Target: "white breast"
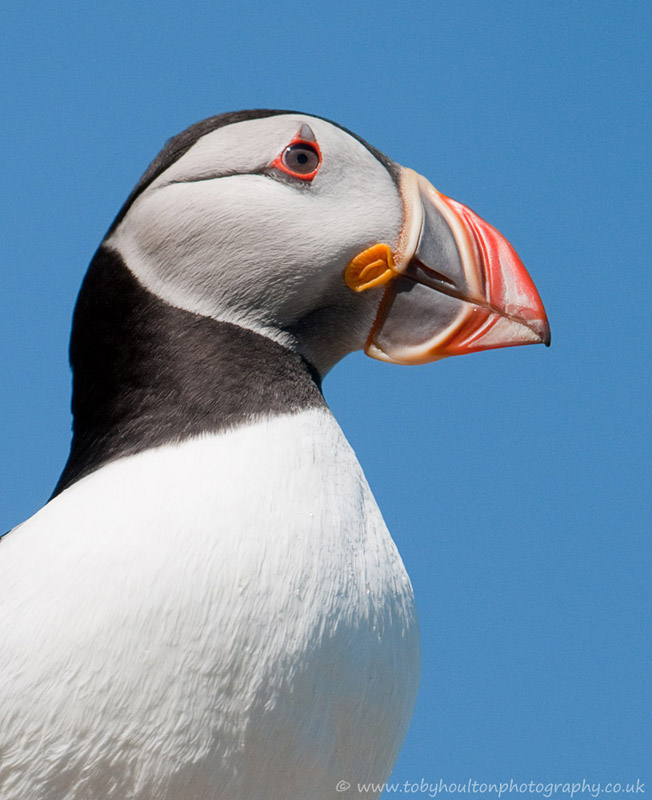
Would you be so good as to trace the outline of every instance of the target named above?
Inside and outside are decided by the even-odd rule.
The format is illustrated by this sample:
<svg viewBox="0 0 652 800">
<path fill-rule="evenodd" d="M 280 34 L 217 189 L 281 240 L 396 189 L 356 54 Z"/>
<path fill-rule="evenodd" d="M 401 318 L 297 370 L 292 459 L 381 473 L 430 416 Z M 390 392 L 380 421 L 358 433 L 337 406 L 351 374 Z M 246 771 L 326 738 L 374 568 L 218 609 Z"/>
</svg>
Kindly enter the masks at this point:
<svg viewBox="0 0 652 800">
<path fill-rule="evenodd" d="M 384 781 L 392 767 L 411 715 L 418 679 L 418 633 L 411 585 L 353 452 L 329 412 L 314 410 L 244 426 L 231 432 L 167 446 L 112 463 L 71 487 L 0 543 L 2 670 L 0 674 L 0 795 L 6 800 L 137 798 L 141 800 L 319 800 L 335 797 L 336 781 Z"/>
</svg>

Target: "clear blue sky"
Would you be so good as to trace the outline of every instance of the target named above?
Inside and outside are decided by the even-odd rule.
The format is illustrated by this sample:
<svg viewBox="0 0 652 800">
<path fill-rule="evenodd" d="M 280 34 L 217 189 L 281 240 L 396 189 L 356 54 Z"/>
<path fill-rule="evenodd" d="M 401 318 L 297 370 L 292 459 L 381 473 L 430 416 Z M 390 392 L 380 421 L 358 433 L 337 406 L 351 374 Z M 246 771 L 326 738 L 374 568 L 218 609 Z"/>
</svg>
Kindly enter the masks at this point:
<svg viewBox="0 0 652 800">
<path fill-rule="evenodd" d="M 0 531 L 37 511 L 51 491 L 67 454 L 70 419 L 67 344 L 72 307 L 86 265 L 122 201 L 165 139 L 197 120 L 222 111 L 251 107 L 295 108 L 330 117 L 360 134 L 392 158 L 427 175 L 440 190 L 471 206 L 512 240 L 539 287 L 552 323 L 552 348 L 528 347 L 478 354 L 417 368 L 388 366 L 355 354 L 326 378 L 325 394 L 357 453 L 412 577 L 420 612 L 423 642 L 422 685 L 414 720 L 395 772 L 396 780 L 634 781 L 640 777 L 652 793 L 651 644 L 650 334 L 652 5 L 648 2 L 439 0 L 392 2 L 167 2 L 60 3 L 4 1 L 0 29 L 4 82 L 2 110 L 3 198 L 0 282 Z"/>
</svg>

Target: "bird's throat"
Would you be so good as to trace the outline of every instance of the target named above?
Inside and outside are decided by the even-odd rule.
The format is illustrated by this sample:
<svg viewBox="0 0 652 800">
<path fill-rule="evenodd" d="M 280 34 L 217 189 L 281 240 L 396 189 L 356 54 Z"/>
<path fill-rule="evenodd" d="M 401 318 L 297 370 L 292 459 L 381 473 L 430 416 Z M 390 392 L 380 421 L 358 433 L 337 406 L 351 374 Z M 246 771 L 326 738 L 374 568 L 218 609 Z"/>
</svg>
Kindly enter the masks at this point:
<svg viewBox="0 0 652 800">
<path fill-rule="evenodd" d="M 52 497 L 106 462 L 170 442 L 238 426 L 258 416 L 284 414 L 324 405 L 318 374 L 300 356 L 268 338 L 235 325 L 213 320 L 169 305 L 142 287 L 116 252 L 101 246 L 90 265 L 80 291 L 74 314 L 69 358 L 73 372 L 73 437 L 68 460 Z"/>
</svg>

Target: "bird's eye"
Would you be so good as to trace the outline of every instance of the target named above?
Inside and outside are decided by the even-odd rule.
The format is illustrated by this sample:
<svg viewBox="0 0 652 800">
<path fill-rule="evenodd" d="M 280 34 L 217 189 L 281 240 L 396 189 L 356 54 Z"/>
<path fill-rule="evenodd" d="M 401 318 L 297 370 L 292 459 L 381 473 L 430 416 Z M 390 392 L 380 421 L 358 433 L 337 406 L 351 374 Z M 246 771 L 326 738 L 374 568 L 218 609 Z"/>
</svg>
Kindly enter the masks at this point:
<svg viewBox="0 0 652 800">
<path fill-rule="evenodd" d="M 317 173 L 321 164 L 321 155 L 319 147 L 316 141 L 305 141 L 297 136 L 282 152 L 274 161 L 271 166 L 281 170 L 292 177 L 305 181 L 311 181 Z"/>
<path fill-rule="evenodd" d="M 283 153 L 282 159 L 283 163 L 287 170 L 297 175 L 304 177 L 313 173 L 317 170 L 320 162 L 319 154 L 311 144 L 301 142 L 288 146 Z"/>
</svg>

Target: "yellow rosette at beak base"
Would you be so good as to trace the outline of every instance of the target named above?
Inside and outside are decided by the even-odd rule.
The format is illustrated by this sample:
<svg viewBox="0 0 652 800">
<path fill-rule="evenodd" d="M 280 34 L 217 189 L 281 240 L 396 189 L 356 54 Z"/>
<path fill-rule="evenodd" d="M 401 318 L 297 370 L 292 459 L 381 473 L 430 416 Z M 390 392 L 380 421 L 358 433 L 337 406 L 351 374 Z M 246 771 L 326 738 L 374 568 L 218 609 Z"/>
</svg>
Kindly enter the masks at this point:
<svg viewBox="0 0 652 800">
<path fill-rule="evenodd" d="M 344 273 L 344 277 L 347 284 L 353 291 L 360 292 L 385 284 L 392 278 L 399 274 L 395 266 L 391 248 L 386 243 L 378 243 L 358 254 L 347 266 Z"/>
</svg>

